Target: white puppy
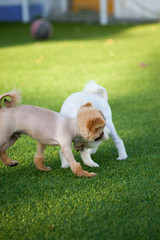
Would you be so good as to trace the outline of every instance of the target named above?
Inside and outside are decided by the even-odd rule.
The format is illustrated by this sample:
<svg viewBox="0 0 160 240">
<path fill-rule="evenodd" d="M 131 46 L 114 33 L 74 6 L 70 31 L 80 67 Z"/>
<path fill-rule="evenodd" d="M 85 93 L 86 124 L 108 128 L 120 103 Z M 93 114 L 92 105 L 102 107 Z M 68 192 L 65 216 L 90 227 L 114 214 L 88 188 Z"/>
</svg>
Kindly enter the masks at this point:
<svg viewBox="0 0 160 240">
<path fill-rule="evenodd" d="M 74 140 L 75 144 L 75 148 L 76 150 L 80 150 L 81 157 L 84 163 L 89 166 L 92 167 L 98 167 L 99 165 L 92 160 L 90 154 L 95 153 L 98 147 L 102 142 L 103 140 L 107 140 L 108 139 L 108 135 L 109 133 L 114 142 L 117 148 L 119 155 L 120 156 L 116 159 L 118 160 L 122 160 L 127 158 L 127 154 L 122 140 L 118 135 L 115 129 L 114 125 L 112 121 L 112 115 L 110 107 L 108 103 L 108 96 L 107 92 L 104 88 L 93 81 L 92 81 L 87 84 L 82 92 L 78 92 L 71 95 L 65 100 L 61 108 L 61 113 L 68 117 L 76 117 L 78 111 L 81 106 L 88 102 L 91 102 L 94 107 L 100 110 L 103 114 L 105 118 L 106 122 L 106 126 L 103 131 L 104 135 L 102 138 L 96 141 L 92 142 L 87 142 L 83 140 L 78 138 Z M 69 165 L 62 152 L 60 152 L 61 162 L 61 166 L 64 168 L 69 167 Z"/>
</svg>

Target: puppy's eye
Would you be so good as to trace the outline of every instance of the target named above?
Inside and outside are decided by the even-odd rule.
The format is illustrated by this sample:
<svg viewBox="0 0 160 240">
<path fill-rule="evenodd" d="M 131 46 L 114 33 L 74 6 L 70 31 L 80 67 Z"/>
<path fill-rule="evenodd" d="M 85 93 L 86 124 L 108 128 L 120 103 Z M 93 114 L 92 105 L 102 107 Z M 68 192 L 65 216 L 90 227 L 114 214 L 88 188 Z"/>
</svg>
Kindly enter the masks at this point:
<svg viewBox="0 0 160 240">
<path fill-rule="evenodd" d="M 101 126 L 96 128 L 95 129 L 96 133 L 97 132 L 103 129 Z"/>
</svg>

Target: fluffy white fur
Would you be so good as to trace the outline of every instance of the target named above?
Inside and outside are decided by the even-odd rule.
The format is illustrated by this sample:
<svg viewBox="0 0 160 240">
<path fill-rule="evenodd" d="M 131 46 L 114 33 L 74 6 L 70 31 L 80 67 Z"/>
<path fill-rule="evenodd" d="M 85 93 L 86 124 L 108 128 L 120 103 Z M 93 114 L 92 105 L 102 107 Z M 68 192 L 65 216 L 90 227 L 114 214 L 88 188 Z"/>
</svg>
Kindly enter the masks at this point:
<svg viewBox="0 0 160 240">
<path fill-rule="evenodd" d="M 71 95 L 65 100 L 61 108 L 60 112 L 66 116 L 71 117 L 73 117 L 72 118 L 77 116 L 78 109 L 83 105 L 88 102 L 91 102 L 94 107 L 98 109 L 102 112 L 104 116 L 106 121 L 106 125 L 103 131 L 104 135 L 103 139 L 97 140 L 99 141 L 89 142 L 84 142 L 83 144 L 83 148 L 79 148 L 81 156 L 82 159 L 85 164 L 91 167 L 98 167 L 99 165 L 92 160 L 90 155 L 96 152 L 98 148 L 98 146 L 103 142 L 101 141 L 106 140 L 108 139 L 108 135 L 109 133 L 114 142 L 118 151 L 119 156 L 118 156 L 117 160 L 122 160 L 127 158 L 127 155 L 124 144 L 122 140 L 118 135 L 115 128 L 112 120 L 112 116 L 111 109 L 108 103 L 108 95 L 106 89 L 99 85 L 93 81 L 92 81 L 87 84 L 82 92 L 78 92 Z M 62 153 L 60 151 L 61 162 L 61 166 L 64 168 L 69 166 L 67 161 Z M 81 145 L 82 140 L 80 139 L 75 139 L 76 146 L 77 145 Z"/>
</svg>

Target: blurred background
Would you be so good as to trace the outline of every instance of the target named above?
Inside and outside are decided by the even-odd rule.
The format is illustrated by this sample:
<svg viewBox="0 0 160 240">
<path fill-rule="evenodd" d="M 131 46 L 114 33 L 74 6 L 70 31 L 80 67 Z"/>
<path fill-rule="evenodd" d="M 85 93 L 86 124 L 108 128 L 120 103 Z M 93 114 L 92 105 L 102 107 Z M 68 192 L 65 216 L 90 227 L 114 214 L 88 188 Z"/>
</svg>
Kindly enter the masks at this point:
<svg viewBox="0 0 160 240">
<path fill-rule="evenodd" d="M 14 22 L 18 21 L 27 22 L 31 21 L 39 17 L 43 17 L 47 18 L 52 21 L 79 21 L 89 23 L 96 23 L 100 22 L 102 24 L 112 23 L 137 22 L 150 22 L 159 21 L 160 17 L 160 1 L 158 0 L 107 0 L 0 0 L 0 21 L 7 22 Z"/>
</svg>

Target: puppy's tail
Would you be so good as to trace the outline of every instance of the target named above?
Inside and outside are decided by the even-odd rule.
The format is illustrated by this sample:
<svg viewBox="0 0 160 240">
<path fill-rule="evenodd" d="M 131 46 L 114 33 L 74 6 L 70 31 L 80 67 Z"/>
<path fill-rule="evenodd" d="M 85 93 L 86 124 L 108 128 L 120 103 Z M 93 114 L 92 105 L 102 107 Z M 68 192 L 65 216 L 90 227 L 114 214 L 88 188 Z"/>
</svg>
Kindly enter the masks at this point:
<svg viewBox="0 0 160 240">
<path fill-rule="evenodd" d="M 83 91 L 92 93 L 93 94 L 97 95 L 102 98 L 106 100 L 107 102 L 108 100 L 108 95 L 106 89 L 99 85 L 94 81 L 91 81 L 87 83 L 84 88 Z"/>
<path fill-rule="evenodd" d="M 3 98 L 8 97 L 10 97 L 10 100 L 4 99 L 4 106 L 8 108 L 15 106 L 15 104 L 20 102 L 21 99 L 20 96 L 19 92 L 15 90 L 12 91 L 1 95 L 0 96 L 0 109 L 2 108 L 1 103 L 3 99 Z"/>
</svg>

